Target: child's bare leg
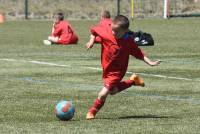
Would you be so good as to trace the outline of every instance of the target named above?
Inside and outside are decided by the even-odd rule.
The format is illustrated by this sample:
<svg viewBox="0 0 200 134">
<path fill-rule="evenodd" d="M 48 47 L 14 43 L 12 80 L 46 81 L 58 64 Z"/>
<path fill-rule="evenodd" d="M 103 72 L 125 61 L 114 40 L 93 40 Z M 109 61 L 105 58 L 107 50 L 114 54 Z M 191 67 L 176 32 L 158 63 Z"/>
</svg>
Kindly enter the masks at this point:
<svg viewBox="0 0 200 134">
<path fill-rule="evenodd" d="M 48 39 L 48 40 L 52 42 L 57 43 L 59 39 L 58 37 L 49 36 Z"/>
<path fill-rule="evenodd" d="M 43 40 L 43 43 L 46 45 L 52 45 L 52 43 L 56 43 L 60 40 L 59 39 L 58 37 L 49 36 L 48 39 L 49 40 Z"/>
<path fill-rule="evenodd" d="M 86 119 L 94 119 L 96 114 L 101 108 L 104 104 L 107 97 L 110 93 L 110 91 L 105 87 L 101 88 L 103 89 L 98 93 L 98 96 L 94 102 L 93 105 L 89 110 L 87 114 Z"/>
</svg>

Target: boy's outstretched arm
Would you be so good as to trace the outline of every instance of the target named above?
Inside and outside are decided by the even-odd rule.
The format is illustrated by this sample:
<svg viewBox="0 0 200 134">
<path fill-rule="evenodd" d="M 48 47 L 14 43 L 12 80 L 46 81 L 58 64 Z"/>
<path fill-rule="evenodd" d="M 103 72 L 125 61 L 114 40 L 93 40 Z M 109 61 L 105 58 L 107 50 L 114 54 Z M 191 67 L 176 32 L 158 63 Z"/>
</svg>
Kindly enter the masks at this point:
<svg viewBox="0 0 200 134">
<path fill-rule="evenodd" d="M 149 57 L 144 56 L 144 59 L 143 59 L 145 63 L 146 63 L 151 66 L 155 66 L 160 64 L 161 60 L 159 60 L 153 61 L 148 58 Z"/>
<path fill-rule="evenodd" d="M 95 40 L 95 36 L 91 34 L 90 37 L 90 39 L 88 43 L 86 43 L 87 50 L 92 48 L 94 44 Z"/>
</svg>

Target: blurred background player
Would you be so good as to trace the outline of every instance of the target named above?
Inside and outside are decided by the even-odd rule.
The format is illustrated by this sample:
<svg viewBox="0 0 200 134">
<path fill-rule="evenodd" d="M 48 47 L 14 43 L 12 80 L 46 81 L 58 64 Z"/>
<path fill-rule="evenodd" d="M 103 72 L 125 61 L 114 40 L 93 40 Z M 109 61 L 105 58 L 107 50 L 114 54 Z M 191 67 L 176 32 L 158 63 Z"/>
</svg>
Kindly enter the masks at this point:
<svg viewBox="0 0 200 134">
<path fill-rule="evenodd" d="M 64 45 L 73 44 L 77 44 L 78 40 L 78 37 L 73 30 L 69 22 L 65 20 L 64 22 L 64 17 L 63 13 L 58 13 L 54 15 L 54 21 L 52 29 L 52 33 L 51 36 L 48 37 L 48 40 L 44 40 L 43 43 L 46 45 L 57 44 Z"/>
<path fill-rule="evenodd" d="M 139 86 L 144 86 L 144 81 L 137 75 L 133 74 L 128 80 L 122 81 L 123 78 L 127 70 L 129 58 L 129 54 L 137 58 L 138 59 L 143 61 L 149 65 L 152 66 L 158 65 L 160 62 L 159 60 L 153 61 L 152 61 L 147 57 L 144 54 L 129 35 L 128 33 L 129 31 L 129 22 L 128 18 L 122 15 L 117 15 L 114 19 L 111 25 L 111 27 L 103 27 L 99 25 L 92 27 L 91 30 L 92 35 L 90 36 L 90 40 L 86 45 L 88 49 L 92 48 L 92 45 L 93 47 L 95 41 L 95 37 L 98 36 L 102 39 L 101 43 L 102 47 L 101 52 L 101 60 L 103 71 L 103 80 L 104 84 L 96 99 L 93 104 L 93 105 L 89 110 L 86 116 L 86 119 L 94 119 L 96 114 L 101 108 L 104 104 L 108 95 L 113 95 L 126 89 L 132 86 L 132 85 Z"/>
<path fill-rule="evenodd" d="M 110 12 L 107 10 L 103 10 L 101 13 L 101 15 L 99 25 L 106 26 L 111 26 L 112 21 L 111 18 Z"/>
<path fill-rule="evenodd" d="M 106 27 L 109 26 L 110 27 L 112 22 L 110 12 L 108 10 L 104 10 L 101 12 L 100 21 L 98 25 L 105 27 L 104 26 Z M 100 43 L 101 42 L 101 38 L 98 36 L 96 36 L 95 39 L 95 43 Z"/>
</svg>

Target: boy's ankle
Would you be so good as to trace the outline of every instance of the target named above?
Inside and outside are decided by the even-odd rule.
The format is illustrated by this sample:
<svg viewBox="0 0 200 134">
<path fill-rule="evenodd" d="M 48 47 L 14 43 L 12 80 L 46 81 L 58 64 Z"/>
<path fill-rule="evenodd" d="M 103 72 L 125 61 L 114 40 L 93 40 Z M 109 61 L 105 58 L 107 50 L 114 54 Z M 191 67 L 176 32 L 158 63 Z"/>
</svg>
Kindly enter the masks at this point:
<svg viewBox="0 0 200 134">
<path fill-rule="evenodd" d="M 86 116 L 86 119 L 89 120 L 94 119 L 98 111 L 99 110 L 97 110 L 93 108 L 91 108 L 88 112 Z"/>
</svg>

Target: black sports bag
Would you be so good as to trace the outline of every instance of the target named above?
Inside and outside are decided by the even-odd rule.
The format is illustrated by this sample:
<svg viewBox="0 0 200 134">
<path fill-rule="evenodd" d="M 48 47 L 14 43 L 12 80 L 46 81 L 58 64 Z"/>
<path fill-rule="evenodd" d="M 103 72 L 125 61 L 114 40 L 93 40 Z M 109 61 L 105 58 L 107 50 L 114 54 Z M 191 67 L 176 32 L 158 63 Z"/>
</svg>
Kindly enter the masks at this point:
<svg viewBox="0 0 200 134">
<path fill-rule="evenodd" d="M 130 31 L 127 33 L 132 36 L 135 42 L 138 46 L 153 46 L 154 44 L 154 40 L 151 34 L 140 31 L 136 32 Z"/>
</svg>

